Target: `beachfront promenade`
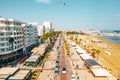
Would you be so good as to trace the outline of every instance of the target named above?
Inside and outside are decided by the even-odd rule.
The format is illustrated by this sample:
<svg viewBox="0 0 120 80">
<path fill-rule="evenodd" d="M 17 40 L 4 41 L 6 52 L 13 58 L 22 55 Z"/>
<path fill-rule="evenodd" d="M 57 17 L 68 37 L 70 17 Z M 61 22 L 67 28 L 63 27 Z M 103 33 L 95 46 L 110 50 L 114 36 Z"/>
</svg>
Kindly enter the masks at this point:
<svg viewBox="0 0 120 80">
<path fill-rule="evenodd" d="M 57 41 L 56 44 L 53 48 L 53 49 L 54 50 L 49 53 L 50 55 L 45 64 L 44 68 L 52 69 L 53 70 L 43 70 L 42 74 L 41 72 L 38 78 L 38 80 L 40 79 L 49 80 L 62 80 L 62 79 L 66 80 L 70 80 L 72 74 L 73 74 L 76 76 L 76 80 L 78 77 L 84 80 L 115 80 L 112 76 L 110 77 L 95 77 L 90 71 L 89 73 L 89 69 L 85 66 L 84 62 L 76 52 L 75 48 L 71 46 L 71 42 L 69 45 L 70 45 L 70 57 L 67 57 L 65 52 L 63 52 L 65 51 L 60 49 L 62 49 L 62 45 L 57 51 L 57 47 L 58 43 Z M 60 63 L 59 75 L 57 76 L 56 77 L 53 69 L 54 68 L 55 68 L 55 64 L 57 56 L 57 54 L 60 50 L 61 54 L 60 52 L 60 60 L 59 60 L 62 65 Z M 62 74 L 62 67 L 66 67 L 67 69 L 67 73 L 66 75 Z M 78 66 L 77 68 L 75 67 Z M 67 64 L 66 62 L 67 60 Z"/>
<path fill-rule="evenodd" d="M 76 37 L 78 41 L 79 39 L 81 40 L 81 44 L 77 44 L 82 47 L 84 47 L 82 48 L 88 52 L 88 53 L 92 53 L 92 49 L 97 50 L 101 51 L 100 52 L 98 57 L 98 61 L 97 58 L 95 58 L 103 68 L 107 69 L 110 73 L 111 75 L 117 78 L 118 78 L 119 74 L 120 65 L 119 67 L 120 62 L 117 60 L 120 60 L 120 58 L 117 56 L 120 56 L 120 52 L 119 54 L 120 50 L 119 51 L 120 47 L 120 46 L 110 42 L 101 38 L 96 35 L 81 35 Z"/>
<path fill-rule="evenodd" d="M 64 80 L 62 79 L 67 80 L 71 80 L 71 75 L 75 75 L 76 80 L 82 79 L 83 80 L 117 80 L 113 77 L 115 76 L 108 70 L 111 68 L 107 66 L 109 65 L 102 64 L 105 60 L 100 54 L 98 61 L 95 57 L 95 61 L 97 61 L 101 66 L 99 67 L 103 67 L 109 71 L 111 75 L 105 73 L 105 74 L 98 72 L 99 73 L 101 74 L 97 74 L 97 72 L 92 72 L 91 70 L 98 71 L 93 69 L 88 68 L 85 64 L 85 60 L 80 56 L 83 56 L 77 53 L 77 49 L 80 48 L 82 52 L 83 51 L 85 50 L 87 52 L 87 48 L 86 50 L 85 47 L 81 45 L 77 44 L 76 45 L 78 46 L 72 46 L 72 42 L 74 41 L 70 40 L 69 36 L 64 36 L 65 40 L 67 40 L 67 44 L 68 42 L 70 53 L 69 51 L 69 56 L 67 55 L 64 43 L 62 39 L 63 38 L 58 37 L 57 42 L 56 40 L 55 44 L 50 52 L 47 53 L 48 56 L 45 60 L 44 58 L 43 64 L 45 65 L 36 67 L 28 67 L 23 65 L 25 64 L 21 64 L 21 65 L 17 67 L 20 67 L 22 69 L 31 69 L 33 71 L 38 70 L 42 70 L 38 76 L 37 74 L 37 80 Z M 95 37 L 94 37 L 95 42 L 91 40 L 91 42 L 89 42 L 88 40 L 87 45 L 91 46 L 93 46 L 94 42 L 96 45 L 96 40 L 98 40 L 97 43 L 98 44 L 101 44 L 101 43 L 101 42 L 99 43 L 99 41 L 101 41 L 102 41 L 102 43 L 103 44 L 108 46 L 108 44 L 103 42 L 102 40 L 101 39 L 99 40 L 98 38 L 95 40 Z M 89 37 L 85 35 L 84 37 L 82 36 L 79 37 L 85 42 L 87 37 L 87 40 L 92 39 L 94 38 L 91 37 L 92 38 L 88 38 Z M 57 71 L 56 66 L 59 66 L 58 70 L 58 74 L 56 75 L 55 71 L 56 69 Z M 65 75 L 62 71 L 63 68 L 66 68 L 66 73 Z M 94 45 L 97 46 L 94 48 L 99 49 L 102 51 L 100 47 L 102 46 Z M 107 50 L 110 48 L 114 48 L 112 47 L 107 47 L 108 48 L 101 48 Z M 91 57 L 85 56 L 84 56 L 86 59 L 89 58 L 91 59 L 92 55 Z M 108 55 L 104 53 L 107 57 L 113 55 L 111 52 L 111 55 Z M 59 65 L 55 63 L 57 62 L 55 61 L 59 61 Z M 100 70 L 100 71 L 104 69 L 102 68 L 98 69 Z M 91 47 L 91 48 L 92 49 L 94 47 Z M 40 48 L 40 47 L 41 46 L 37 47 Z M 36 49 L 39 50 L 41 49 Z M 90 54 L 90 53 L 86 53 L 89 54 Z M 103 75 L 105 76 L 100 76 Z"/>
</svg>

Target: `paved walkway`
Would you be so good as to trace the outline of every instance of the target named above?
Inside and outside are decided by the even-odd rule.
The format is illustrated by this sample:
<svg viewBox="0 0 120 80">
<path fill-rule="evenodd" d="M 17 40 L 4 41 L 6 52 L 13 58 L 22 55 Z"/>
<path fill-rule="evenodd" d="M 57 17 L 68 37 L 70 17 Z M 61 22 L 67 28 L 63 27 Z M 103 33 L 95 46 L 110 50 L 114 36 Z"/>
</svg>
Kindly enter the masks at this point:
<svg viewBox="0 0 120 80">
<path fill-rule="evenodd" d="M 55 68 L 55 64 L 57 57 L 57 52 L 58 54 L 57 50 L 58 40 L 57 40 L 54 46 L 52 51 L 50 51 L 49 56 L 45 63 L 44 68 L 47 68 L 45 69 L 49 68 L 48 69 L 51 68 L 53 69 L 53 70 L 43 70 L 43 72 L 41 72 L 37 80 L 55 80 L 54 71 L 55 70 L 53 68 Z"/>
<path fill-rule="evenodd" d="M 80 77 L 84 80 L 116 80 L 114 78 L 110 77 L 101 77 L 97 78 L 99 77 L 94 77 L 92 73 L 90 72 L 89 71 L 84 64 L 84 62 L 79 56 L 76 52 L 75 48 L 71 46 L 69 47 L 71 47 L 70 50 L 71 55 L 70 53 L 71 57 L 70 55 L 71 63 L 72 66 L 73 64 L 73 68 L 76 68 L 77 66 L 82 69 L 78 70 L 73 69 L 75 70 L 73 70 L 75 75 Z M 76 75 L 76 73 L 77 73 L 77 74 Z"/>
</svg>

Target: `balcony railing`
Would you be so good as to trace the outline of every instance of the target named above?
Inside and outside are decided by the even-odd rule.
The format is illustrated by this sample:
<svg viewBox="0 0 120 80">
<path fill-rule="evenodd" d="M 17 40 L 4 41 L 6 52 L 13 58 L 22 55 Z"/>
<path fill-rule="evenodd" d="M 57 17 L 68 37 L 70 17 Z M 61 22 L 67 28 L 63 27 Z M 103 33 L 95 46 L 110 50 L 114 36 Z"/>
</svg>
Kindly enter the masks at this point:
<svg viewBox="0 0 120 80">
<path fill-rule="evenodd" d="M 7 43 L 9 41 L 5 40 L 0 40 L 0 43 Z"/>
<path fill-rule="evenodd" d="M 10 46 L 7 45 L 3 45 L 5 46 L 0 46 L 0 48 L 8 48 Z"/>
<path fill-rule="evenodd" d="M 0 51 L 0 55 L 4 54 L 8 54 L 12 52 L 14 52 L 18 50 L 24 48 L 22 47 L 12 50 L 8 51 Z"/>
<path fill-rule="evenodd" d="M 0 24 L 0 26 L 7 27 L 5 26 L 14 27 L 21 27 L 21 25 L 17 25 L 11 24 Z"/>
</svg>

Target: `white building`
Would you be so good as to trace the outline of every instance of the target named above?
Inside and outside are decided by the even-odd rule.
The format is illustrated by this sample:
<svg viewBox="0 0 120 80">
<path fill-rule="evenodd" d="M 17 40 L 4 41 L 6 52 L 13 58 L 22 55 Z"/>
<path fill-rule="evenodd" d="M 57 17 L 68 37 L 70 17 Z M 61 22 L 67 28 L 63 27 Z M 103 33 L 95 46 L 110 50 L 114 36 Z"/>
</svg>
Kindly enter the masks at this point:
<svg viewBox="0 0 120 80">
<path fill-rule="evenodd" d="M 43 24 L 42 25 L 38 25 L 37 29 L 38 31 L 38 36 L 40 36 L 48 32 L 51 32 L 53 30 L 52 27 L 52 23 L 48 22 L 43 22 Z"/>
<path fill-rule="evenodd" d="M 11 19 L 0 18 L 0 59 L 4 58 L 8 58 L 13 56 L 11 55 L 18 55 L 18 53 L 21 53 L 21 49 L 23 48 L 22 37 L 23 37 L 21 23 L 22 25 L 22 22 L 17 20 Z M 12 38 L 14 39 L 13 43 L 13 47 L 12 45 L 9 41 L 11 37 Z"/>
<path fill-rule="evenodd" d="M 52 23 L 50 22 L 43 22 L 43 26 L 45 27 L 45 33 L 53 31 L 52 30 Z"/>
<path fill-rule="evenodd" d="M 0 67 L 1 65 L 3 66 L 8 63 L 10 63 L 15 64 L 12 62 L 18 61 L 16 60 L 23 56 L 23 53 L 29 53 L 31 49 L 35 46 L 36 46 L 37 42 L 37 24 L 29 23 L 31 24 L 26 24 L 22 22 L 17 20 L 11 19 L 0 18 Z M 12 39 L 12 42 L 9 41 Z"/>
<path fill-rule="evenodd" d="M 38 36 L 44 35 L 43 34 L 43 25 L 38 25 L 37 28 L 38 32 Z"/>
<path fill-rule="evenodd" d="M 23 48 L 24 51 L 29 50 L 31 49 L 29 48 L 31 48 L 35 45 L 37 44 L 37 24 L 22 24 L 23 31 L 24 37 L 23 35 L 23 40 L 24 50 Z M 28 52 L 29 51 L 25 52 L 28 53 Z"/>
</svg>

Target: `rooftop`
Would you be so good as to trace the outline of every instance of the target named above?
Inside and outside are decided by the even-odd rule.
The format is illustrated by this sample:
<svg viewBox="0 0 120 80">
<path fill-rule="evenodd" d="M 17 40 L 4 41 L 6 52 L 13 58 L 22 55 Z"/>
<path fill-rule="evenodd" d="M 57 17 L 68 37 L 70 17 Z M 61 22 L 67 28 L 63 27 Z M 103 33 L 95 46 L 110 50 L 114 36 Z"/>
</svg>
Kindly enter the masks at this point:
<svg viewBox="0 0 120 80">
<path fill-rule="evenodd" d="M 30 70 L 18 70 L 20 71 L 13 76 L 8 79 L 10 80 L 14 80 L 12 79 L 16 80 L 15 79 L 17 80 L 19 80 L 17 79 L 22 80 L 29 74 Z"/>
</svg>

